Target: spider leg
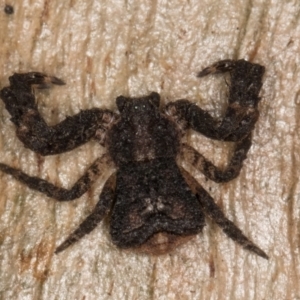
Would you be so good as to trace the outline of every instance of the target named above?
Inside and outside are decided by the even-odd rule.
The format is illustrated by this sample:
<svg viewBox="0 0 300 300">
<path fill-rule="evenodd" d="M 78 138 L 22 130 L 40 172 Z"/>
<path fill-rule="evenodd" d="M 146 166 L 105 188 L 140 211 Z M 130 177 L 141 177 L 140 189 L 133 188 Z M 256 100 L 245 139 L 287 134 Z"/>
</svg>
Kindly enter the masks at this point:
<svg viewBox="0 0 300 300">
<path fill-rule="evenodd" d="M 204 213 L 218 225 L 224 232 L 227 236 L 239 244 L 244 248 L 252 252 L 265 259 L 269 259 L 266 253 L 246 237 L 243 233 L 232 221 L 228 220 L 224 214 L 221 210 L 215 203 L 212 197 L 208 193 L 188 172 L 183 169 L 181 169 L 184 176 L 191 189 L 196 195 L 202 208 Z"/>
<path fill-rule="evenodd" d="M 116 178 L 115 173 L 109 177 L 109 178 L 106 182 L 100 195 L 99 200 L 91 214 L 86 218 L 72 234 L 70 234 L 68 238 L 61 244 L 56 248 L 55 252 L 56 254 L 64 250 L 79 240 L 84 236 L 92 231 L 102 220 L 106 216 L 109 211 L 113 201 L 114 197 Z"/>
<path fill-rule="evenodd" d="M 250 134 L 240 141 L 236 143 L 234 151 L 229 163 L 224 170 L 217 167 L 196 150 L 187 144 L 183 144 L 183 146 L 181 149 L 181 155 L 184 160 L 187 161 L 198 170 L 202 172 L 206 177 L 218 183 L 223 182 L 227 182 L 237 177 L 239 174 L 243 164 L 243 162 L 247 157 L 247 153 L 251 146 L 251 134 Z"/>
<path fill-rule="evenodd" d="M 41 73 L 32 72 L 30 73 L 16 73 L 9 78 L 10 86 L 3 88 L 0 92 L 0 97 L 3 101 L 7 110 L 11 116 L 11 120 L 16 126 L 16 132 L 19 139 L 23 142 L 25 146 L 38 153 L 45 155 L 56 154 L 71 150 L 83 144 L 95 136 L 98 130 L 110 125 L 109 124 L 113 118 L 113 113 L 107 110 L 102 110 L 96 108 L 82 111 L 72 117 L 68 117 L 60 123 L 53 126 L 48 126 L 38 110 L 33 91 L 33 87 L 42 88 L 48 88 L 52 85 L 64 85 L 63 81 L 55 77 L 51 77 Z"/>
<path fill-rule="evenodd" d="M 58 187 L 50 183 L 43 179 L 34 176 L 30 176 L 18 169 L 13 168 L 5 164 L 0 163 L 0 170 L 5 173 L 13 176 L 17 180 L 21 182 L 30 188 L 45 194 L 49 197 L 53 198 L 59 201 L 69 201 L 78 198 L 86 192 L 100 175 L 105 166 L 111 162 L 108 156 L 104 154 L 101 158 L 96 159 L 92 165 L 88 169 L 84 175 L 69 189 Z"/>
<path fill-rule="evenodd" d="M 230 72 L 231 82 L 229 92 L 228 106 L 224 116 L 220 122 L 214 118 L 206 111 L 187 100 L 179 100 L 169 103 L 166 107 L 166 113 L 176 120 L 180 124 L 184 127 L 188 127 L 210 138 L 227 141 L 235 141 L 240 140 L 249 134 L 253 129 L 259 115 L 257 107 L 260 100 L 258 95 L 262 85 L 262 79 L 265 69 L 264 67 L 258 64 L 253 64 L 244 60 L 224 60 L 216 63 L 200 72 L 197 77 L 202 77 L 214 73 Z"/>
</svg>

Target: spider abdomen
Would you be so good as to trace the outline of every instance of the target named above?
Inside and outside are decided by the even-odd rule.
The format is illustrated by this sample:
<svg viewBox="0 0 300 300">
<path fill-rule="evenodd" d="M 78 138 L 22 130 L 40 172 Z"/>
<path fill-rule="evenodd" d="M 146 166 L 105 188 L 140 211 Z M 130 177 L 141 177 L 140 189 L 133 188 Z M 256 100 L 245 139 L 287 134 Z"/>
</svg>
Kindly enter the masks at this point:
<svg viewBox="0 0 300 300">
<path fill-rule="evenodd" d="M 115 201 L 110 222 L 112 239 L 115 244 L 122 248 L 139 248 L 142 244 L 144 250 L 151 248 L 154 253 L 167 251 L 174 244 L 178 244 L 179 239 L 196 234 L 201 231 L 204 225 L 204 214 L 202 214 L 199 202 L 188 186 L 177 165 L 174 158 L 165 159 L 156 159 L 146 162 L 138 162 L 130 163 L 118 170 L 117 175 Z"/>
</svg>

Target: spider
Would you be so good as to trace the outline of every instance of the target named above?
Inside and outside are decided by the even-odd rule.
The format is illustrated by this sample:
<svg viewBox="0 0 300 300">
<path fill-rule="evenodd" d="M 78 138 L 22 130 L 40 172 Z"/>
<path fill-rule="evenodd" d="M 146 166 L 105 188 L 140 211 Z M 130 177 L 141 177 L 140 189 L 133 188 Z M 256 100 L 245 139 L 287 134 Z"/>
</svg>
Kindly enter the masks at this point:
<svg viewBox="0 0 300 300">
<path fill-rule="evenodd" d="M 2 89 L 0 95 L 16 127 L 16 134 L 26 147 L 42 155 L 53 155 L 72 150 L 94 138 L 108 150 L 102 157 L 96 159 L 83 176 L 69 189 L 58 187 L 40 178 L 29 176 L 20 170 L 1 163 L 0 170 L 10 175 L 27 186 L 59 201 L 71 201 L 83 195 L 91 186 L 104 168 L 108 166 L 117 170 L 106 180 L 97 204 L 91 213 L 65 241 L 56 248 L 55 253 L 61 252 L 90 232 L 108 215 L 112 242 L 118 247 L 125 249 L 130 248 L 153 254 L 163 254 L 201 232 L 205 224 L 205 216 L 211 218 L 224 232 L 230 238 L 246 249 L 268 260 L 267 254 L 245 236 L 239 228 L 227 218 L 208 193 L 181 165 L 182 159 L 194 166 L 208 178 L 218 183 L 230 181 L 238 176 L 251 145 L 251 135 L 258 117 L 259 94 L 265 67 L 242 60 L 221 60 L 197 73 L 199 78 L 210 74 L 230 72 L 230 81 L 228 106 L 222 120 L 216 120 L 207 111 L 203 110 L 195 104 L 183 99 L 168 103 L 163 110 L 159 110 L 160 102 L 160 94 L 153 92 L 147 96 L 137 98 L 117 97 L 116 102 L 119 113 L 97 108 L 82 111 L 53 126 L 48 126 L 39 112 L 33 91 L 33 87 L 42 88 L 65 84 L 62 80 L 38 72 L 16 73 L 9 78 L 10 85 Z M 202 155 L 190 146 L 180 141 L 189 128 L 212 139 L 235 143 L 233 154 L 226 168 L 222 170 L 214 165 Z"/>
</svg>

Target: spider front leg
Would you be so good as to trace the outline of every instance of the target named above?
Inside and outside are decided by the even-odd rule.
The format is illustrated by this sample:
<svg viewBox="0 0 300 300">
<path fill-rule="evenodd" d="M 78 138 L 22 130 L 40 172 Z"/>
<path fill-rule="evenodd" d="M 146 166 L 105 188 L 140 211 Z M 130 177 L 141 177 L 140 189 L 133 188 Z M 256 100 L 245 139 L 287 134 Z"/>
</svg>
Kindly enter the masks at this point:
<svg viewBox="0 0 300 300">
<path fill-rule="evenodd" d="M 96 109 L 85 110 L 71 117 L 67 117 L 63 122 L 53 126 L 48 126 L 38 110 L 32 89 L 35 87 L 40 88 L 49 88 L 52 84 L 63 85 L 63 81 L 55 77 L 48 76 L 44 74 L 35 72 L 29 73 L 16 73 L 9 78 L 10 86 L 3 88 L 0 93 L 0 96 L 4 103 L 6 108 L 11 116 L 11 120 L 16 126 L 16 132 L 19 139 L 23 142 L 25 146 L 42 155 L 47 155 L 56 154 L 71 150 L 83 144 L 97 135 L 98 130 L 105 130 L 109 125 L 113 118 L 113 113 L 107 110 Z"/>
<path fill-rule="evenodd" d="M 234 152 L 228 165 L 223 171 L 215 166 L 203 156 L 191 147 L 186 145 L 182 148 L 181 155 L 184 159 L 188 161 L 212 180 L 219 182 L 226 182 L 238 176 L 244 161 L 251 146 L 251 134 L 259 115 L 258 108 L 259 96 L 259 92 L 262 85 L 262 77 L 264 73 L 264 67 L 257 64 L 253 64 L 243 60 L 234 61 L 230 60 L 225 60 L 216 63 L 200 72 L 197 76 L 202 77 L 212 73 L 217 73 L 230 72 L 231 83 L 229 92 L 228 107 L 221 121 L 214 119 L 208 112 L 203 110 L 196 105 L 186 100 L 179 100 L 167 105 L 166 111 L 183 129 L 190 128 L 210 138 L 220 140 L 236 142 Z"/>
<path fill-rule="evenodd" d="M 79 240 L 84 236 L 92 231 L 103 219 L 108 213 L 112 205 L 115 191 L 116 177 L 114 173 L 106 182 L 100 195 L 99 200 L 91 214 L 82 222 L 79 226 L 61 245 L 56 248 L 55 252 L 56 254 L 64 250 Z"/>
<path fill-rule="evenodd" d="M 244 60 L 224 60 L 216 63 L 200 72 L 197 77 L 202 77 L 209 74 L 229 72 L 231 81 L 229 91 L 228 107 L 221 121 L 215 119 L 206 111 L 187 100 L 180 100 L 170 103 L 166 107 L 166 113 L 168 114 L 180 124 L 184 127 L 190 128 L 210 138 L 227 141 L 238 141 L 249 135 L 253 129 L 259 115 L 257 107 L 260 99 L 259 94 L 262 84 L 262 79 L 265 69 L 264 67 L 258 64 L 253 64 Z"/>
</svg>

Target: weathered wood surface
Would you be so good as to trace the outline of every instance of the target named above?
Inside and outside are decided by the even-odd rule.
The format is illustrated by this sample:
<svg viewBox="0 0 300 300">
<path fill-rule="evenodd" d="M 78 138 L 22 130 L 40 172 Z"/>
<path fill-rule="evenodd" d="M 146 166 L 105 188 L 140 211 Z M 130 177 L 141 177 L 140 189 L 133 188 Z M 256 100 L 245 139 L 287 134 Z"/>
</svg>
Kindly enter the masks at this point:
<svg viewBox="0 0 300 300">
<path fill-rule="evenodd" d="M 55 88 L 49 92 L 38 93 L 39 106 L 47 121 L 53 124 L 80 110 L 96 106 L 116 109 L 114 100 L 118 95 L 139 96 L 154 91 L 161 93 L 163 103 L 184 97 L 220 115 L 226 104 L 226 84 L 223 77 L 196 78 L 195 73 L 211 63 L 224 58 L 243 58 L 265 65 L 266 71 L 260 107 L 261 115 L 254 132 L 253 144 L 240 176 L 232 182 L 220 185 L 206 180 L 193 169 L 193 174 L 211 194 L 227 215 L 233 221 L 270 256 L 269 262 L 248 252 L 230 240 L 210 221 L 202 234 L 169 255 L 152 257 L 117 250 L 110 241 L 105 225 L 100 225 L 96 230 L 74 246 L 58 255 L 53 254 L 54 249 L 88 214 L 97 200 L 104 178 L 100 178 L 93 191 L 70 203 L 58 203 L 21 185 L 8 176 L 0 174 L 0 299 L 229 299 L 300 299 L 299 275 L 300 271 L 299 254 L 300 149 L 299 134 L 300 100 L 299 94 L 300 34 L 300 1 L 225 1 L 154 1 L 41 1 L 6 1 L 14 6 L 14 14 L 6 16 L 2 0 L 0 15 L 1 61 L 0 87 L 7 85 L 9 76 L 14 72 L 40 71 L 63 78 L 68 85 Z M 0 107 L 0 129 L 1 161 L 20 168 L 30 174 L 40 176 L 58 185 L 70 186 L 103 150 L 98 144 L 91 142 L 71 152 L 57 156 L 41 157 L 24 148 L 21 142 L 17 140 L 7 112 L 1 102 Z M 226 164 L 231 147 L 191 134 L 190 142 L 219 165 Z"/>
</svg>

